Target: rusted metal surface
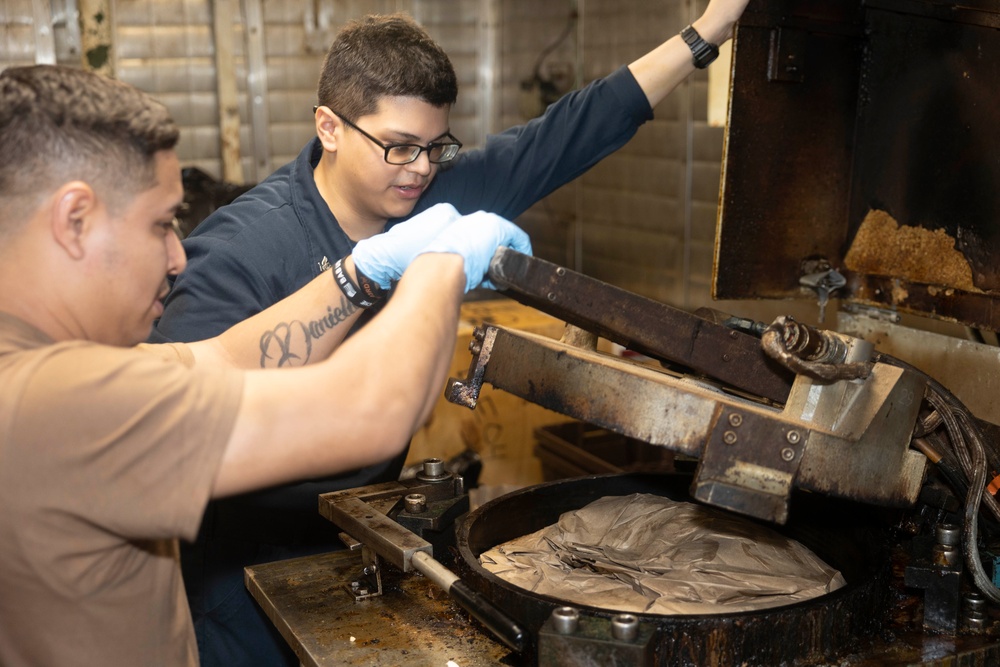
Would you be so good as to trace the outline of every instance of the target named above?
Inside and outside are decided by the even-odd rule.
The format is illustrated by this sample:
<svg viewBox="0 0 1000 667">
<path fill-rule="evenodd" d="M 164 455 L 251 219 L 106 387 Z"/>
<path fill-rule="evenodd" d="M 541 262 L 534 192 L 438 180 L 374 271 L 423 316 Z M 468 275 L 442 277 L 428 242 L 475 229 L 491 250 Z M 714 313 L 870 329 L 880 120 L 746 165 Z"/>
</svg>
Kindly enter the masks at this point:
<svg viewBox="0 0 1000 667">
<path fill-rule="evenodd" d="M 724 162 L 714 296 L 725 299 L 798 297 L 809 293 L 798 282 L 809 266 L 821 263 L 849 273 L 844 261 L 849 250 L 868 259 L 836 296 L 995 330 L 1000 329 L 1000 253 L 1000 136 L 995 130 L 995 110 L 1000 104 L 1000 7 L 987 0 L 956 3 L 939 0 L 876 0 L 834 3 L 817 0 L 763 0 L 751 3 L 735 37 L 731 109 Z M 886 213 L 902 227 L 945 236 L 964 265 L 959 281 L 948 275 L 917 279 L 896 274 L 894 259 L 916 252 L 909 261 L 936 268 L 940 253 L 891 243 L 857 249 L 857 233 L 871 211 Z"/>
<path fill-rule="evenodd" d="M 799 284 L 805 261 L 823 258 L 836 269 L 847 232 L 852 150 L 849 138 L 854 135 L 863 30 L 859 3 L 818 1 L 802 2 L 767 0 L 751 3 L 739 24 L 733 45 L 734 55 L 729 121 L 727 125 L 713 292 L 716 299 L 785 298 L 809 295 Z M 796 64 L 801 81 L 780 80 L 768 75 L 780 47 L 791 33 L 797 33 L 801 51 Z"/>
<path fill-rule="evenodd" d="M 635 616 L 625 615 L 632 621 L 628 626 L 634 626 L 634 637 L 629 636 L 623 637 L 615 636 L 615 628 L 624 626 L 619 619 L 572 615 L 574 622 L 570 624 L 561 623 L 563 611 L 557 610 L 541 628 L 538 637 L 538 664 L 547 667 L 604 667 L 610 665 L 618 667 L 645 667 L 654 665 L 655 624 L 647 622 L 641 624 Z"/>
<path fill-rule="evenodd" d="M 786 521 L 791 490 L 796 487 L 885 506 L 910 506 L 916 501 L 926 468 L 925 456 L 908 448 L 925 382 L 917 375 L 892 366 L 877 363 L 865 380 L 826 383 L 798 375 L 782 410 L 723 392 L 717 388 L 593 351 L 579 349 L 545 337 L 488 326 L 481 333 L 482 340 L 465 381 L 451 380 L 447 398 L 473 408 L 483 382 L 550 409 L 615 432 L 700 459 L 694 494 L 701 500 L 736 512 L 779 523 Z"/>
<path fill-rule="evenodd" d="M 894 3 L 883 11 L 872 6 L 867 12 L 864 75 L 856 149 L 850 228 L 854 232 L 869 208 L 887 210 L 900 224 L 920 226 L 932 231 L 943 230 L 972 267 L 972 279 L 978 289 L 1000 295 L 1000 213 L 1000 137 L 996 131 L 996 110 L 1000 105 L 1000 41 L 996 27 L 946 19 L 950 5 L 971 3 Z M 1000 10 L 994 2 L 989 11 L 965 12 L 967 22 L 978 16 L 995 24 L 1000 17 Z M 933 264 L 935 256 L 926 256 L 924 260 Z"/>
<path fill-rule="evenodd" d="M 739 390 L 779 403 L 786 399 L 793 375 L 764 354 L 755 337 L 543 260 L 508 249 L 500 249 L 490 264 L 490 277 L 514 299 L 637 352 L 713 378 Z"/>
<path fill-rule="evenodd" d="M 403 571 L 411 571 L 411 559 L 414 553 L 422 551 L 432 553 L 432 545 L 379 512 L 373 510 L 372 506 L 355 497 L 348 496 L 326 505 L 324 515 L 350 535 L 370 548 L 379 556 Z"/>
<path fill-rule="evenodd" d="M 357 554 L 343 551 L 247 567 L 245 579 L 247 588 L 306 667 L 358 666 L 363 667 L 443 667 L 450 660 L 461 666 L 510 664 L 511 651 L 485 634 L 448 595 L 422 576 L 387 572 L 384 595 L 357 603 L 344 589 L 344 584 L 356 578 L 361 563 Z"/>
<path fill-rule="evenodd" d="M 495 327 L 486 327 L 481 353 L 474 360 L 466 381 L 452 381 L 449 400 L 475 407 L 464 401 L 478 393 L 478 387 L 486 383 L 552 410 L 639 440 L 693 456 L 700 455 L 706 434 L 714 418 L 718 393 L 710 387 L 683 381 L 671 375 L 615 358 L 566 345 L 542 336 Z M 684 389 L 679 391 L 677 385 L 684 382 Z"/>
<path fill-rule="evenodd" d="M 882 320 L 865 312 L 850 312 L 843 310 L 838 314 L 837 331 L 869 341 L 882 353 L 898 358 L 918 368 L 945 386 L 978 418 L 996 424 L 1000 424 L 1000 403 L 996 399 L 1000 392 L 1000 347 L 905 326 L 889 321 Z"/>
<path fill-rule="evenodd" d="M 852 300 L 856 302 L 918 315 L 929 315 L 941 320 L 956 322 L 990 331 L 1000 331 L 1000 304 L 993 295 L 972 293 L 931 285 L 919 284 L 896 278 L 877 276 L 849 274 L 849 284 Z"/>
</svg>

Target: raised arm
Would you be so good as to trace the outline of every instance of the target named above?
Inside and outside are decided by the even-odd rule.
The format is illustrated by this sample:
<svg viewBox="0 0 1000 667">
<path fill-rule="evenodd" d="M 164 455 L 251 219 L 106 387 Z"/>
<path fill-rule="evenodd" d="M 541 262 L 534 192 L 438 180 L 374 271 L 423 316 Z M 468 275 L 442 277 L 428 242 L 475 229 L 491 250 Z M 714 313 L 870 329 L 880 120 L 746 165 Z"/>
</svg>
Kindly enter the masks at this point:
<svg viewBox="0 0 1000 667">
<path fill-rule="evenodd" d="M 295 293 L 211 339 L 189 344 L 198 364 L 211 363 L 246 369 L 279 368 L 303 366 L 326 358 L 341 344 L 365 307 L 363 301 L 351 298 L 341 289 L 332 269 L 322 273 Z M 352 286 L 358 286 L 357 267 L 376 283 L 379 290 L 388 291 L 410 263 L 444 228 L 460 217 L 452 205 L 439 204 L 396 226 L 388 232 L 359 242 L 351 256 L 345 259 L 341 268 L 347 275 Z"/>
<path fill-rule="evenodd" d="M 695 70 L 691 50 L 678 33 L 650 52 L 639 58 L 629 65 L 630 70 L 645 93 L 651 106 L 655 106 Z M 691 24 L 704 40 L 717 46 L 731 38 L 734 26 L 746 7 L 748 0 L 712 0 L 701 17 Z"/>
<path fill-rule="evenodd" d="M 381 313 L 326 360 L 300 369 L 247 371 L 243 398 L 213 493 L 217 497 L 289 481 L 355 469 L 397 455 L 429 413 L 443 385 L 454 347 L 459 308 L 464 292 L 482 283 L 489 261 L 498 246 L 510 246 L 523 252 L 531 252 L 527 236 L 510 222 L 491 214 L 477 213 L 454 222 L 420 252 L 407 269 L 393 297 Z"/>
</svg>

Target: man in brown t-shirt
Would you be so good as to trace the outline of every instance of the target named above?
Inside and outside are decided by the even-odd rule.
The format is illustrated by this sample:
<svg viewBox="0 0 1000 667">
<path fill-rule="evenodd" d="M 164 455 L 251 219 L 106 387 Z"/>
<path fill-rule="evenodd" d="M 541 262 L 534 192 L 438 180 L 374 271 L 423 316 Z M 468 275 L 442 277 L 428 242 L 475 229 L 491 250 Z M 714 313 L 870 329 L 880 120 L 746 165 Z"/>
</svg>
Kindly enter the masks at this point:
<svg viewBox="0 0 1000 667">
<path fill-rule="evenodd" d="M 186 260 L 172 221 L 182 198 L 176 126 L 162 106 L 130 86 L 75 69 L 39 66 L 6 69 L 0 78 L 0 430 L 0 665 L 196 665 L 198 657 L 177 560 L 177 538 L 193 539 L 208 499 L 368 465 L 398 454 L 433 406 L 450 363 L 462 293 L 483 283 L 489 259 L 502 244 L 530 253 L 527 237 L 507 220 L 481 213 L 462 218 L 444 205 L 375 238 L 359 242 L 352 253 L 298 292 L 213 339 L 190 344 L 142 345 L 161 310 L 167 277 L 183 270 Z M 383 301 L 395 281 L 394 297 L 363 331 L 345 341 L 347 331 L 363 309 Z"/>
</svg>

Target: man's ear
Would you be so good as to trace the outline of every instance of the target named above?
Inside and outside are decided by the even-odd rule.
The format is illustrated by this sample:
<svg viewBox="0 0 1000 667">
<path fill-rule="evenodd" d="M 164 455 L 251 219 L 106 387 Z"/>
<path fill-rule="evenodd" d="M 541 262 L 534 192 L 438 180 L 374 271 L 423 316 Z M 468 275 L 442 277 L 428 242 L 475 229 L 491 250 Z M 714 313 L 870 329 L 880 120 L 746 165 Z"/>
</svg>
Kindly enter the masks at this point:
<svg viewBox="0 0 1000 667">
<path fill-rule="evenodd" d="M 336 152 L 340 134 L 336 132 L 337 128 L 342 127 L 343 123 L 332 111 L 329 107 L 323 106 L 317 106 L 315 112 L 315 123 L 317 136 L 321 142 L 325 151 L 330 152 Z"/>
<path fill-rule="evenodd" d="M 98 207 L 96 194 L 90 185 L 82 181 L 72 181 L 59 188 L 53 197 L 50 212 L 50 221 L 53 238 L 67 253 L 73 259 L 82 259 L 85 255 L 85 241 L 93 223 L 93 219 Z"/>
</svg>

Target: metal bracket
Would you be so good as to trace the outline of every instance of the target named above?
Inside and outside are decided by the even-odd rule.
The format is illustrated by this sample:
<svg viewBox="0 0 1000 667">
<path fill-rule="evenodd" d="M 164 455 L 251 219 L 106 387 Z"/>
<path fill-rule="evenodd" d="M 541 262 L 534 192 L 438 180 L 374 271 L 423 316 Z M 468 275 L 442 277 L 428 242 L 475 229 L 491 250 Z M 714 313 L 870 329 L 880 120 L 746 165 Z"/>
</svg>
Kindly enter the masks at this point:
<svg viewBox="0 0 1000 667">
<path fill-rule="evenodd" d="M 782 524 L 787 520 L 789 498 L 808 439 L 809 430 L 794 428 L 787 424 L 753 412 L 721 406 L 718 419 L 708 437 L 692 487 L 693 496 L 706 503 Z"/>
<path fill-rule="evenodd" d="M 473 338 L 470 344 L 470 350 L 473 354 L 473 360 L 467 377 L 464 381 L 453 378 L 449 379 L 445 394 L 447 401 L 473 409 L 476 407 L 487 367 L 496 337 L 496 329 L 492 327 L 485 328 L 477 327 L 473 333 Z"/>
<path fill-rule="evenodd" d="M 799 281 L 801 285 L 805 286 L 817 292 L 819 311 L 819 315 L 818 319 L 821 324 L 825 319 L 825 310 L 831 295 L 846 285 L 846 277 L 833 268 L 827 270 L 809 274 L 802 276 Z"/>
<path fill-rule="evenodd" d="M 343 540 L 352 551 L 361 548 L 365 576 L 377 575 L 381 571 L 382 561 L 391 564 L 403 572 L 411 571 L 412 554 L 419 552 L 433 553 L 434 542 L 440 542 L 445 530 L 461 514 L 469 510 L 469 501 L 465 491 L 463 477 L 443 471 L 443 462 L 438 459 L 428 459 L 424 464 L 424 472 L 415 479 L 387 483 L 319 495 L 319 513 L 344 530 Z M 419 505 L 407 502 L 410 496 L 419 496 L 422 500 Z M 380 585 L 369 587 L 380 589 Z"/>
<path fill-rule="evenodd" d="M 646 667 L 656 664 L 655 638 L 657 634 L 655 624 L 634 614 L 619 613 L 609 619 L 591 615 L 583 615 L 573 607 L 564 606 L 555 608 L 538 632 L 538 664 L 543 667 L 562 665 L 616 665 L 622 667 Z"/>
<path fill-rule="evenodd" d="M 362 577 L 344 585 L 345 590 L 358 602 L 369 598 L 381 596 L 383 592 L 381 573 L 381 565 L 378 555 L 367 547 L 362 545 Z"/>
</svg>

